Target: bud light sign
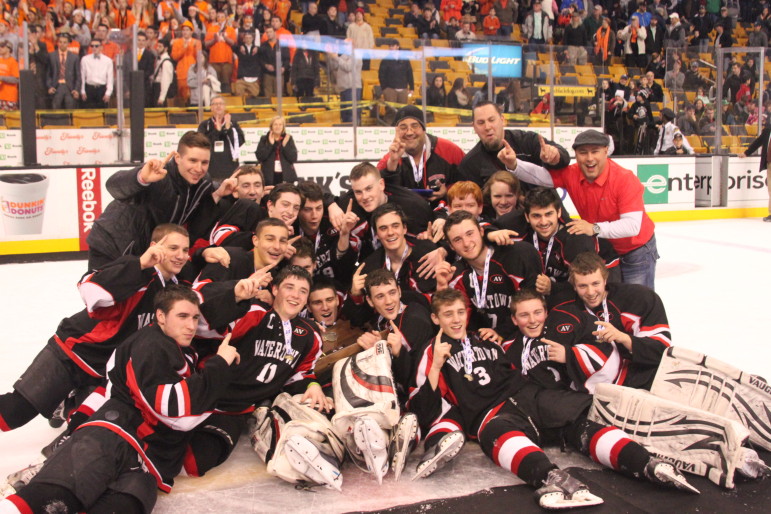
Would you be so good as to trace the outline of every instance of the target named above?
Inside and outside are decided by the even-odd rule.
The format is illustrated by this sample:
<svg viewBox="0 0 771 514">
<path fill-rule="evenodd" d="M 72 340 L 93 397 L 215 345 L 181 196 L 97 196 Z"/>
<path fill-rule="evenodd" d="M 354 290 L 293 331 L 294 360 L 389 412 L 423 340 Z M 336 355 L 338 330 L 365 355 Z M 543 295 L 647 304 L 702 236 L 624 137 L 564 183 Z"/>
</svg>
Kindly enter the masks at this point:
<svg viewBox="0 0 771 514">
<path fill-rule="evenodd" d="M 462 46 L 465 52 L 463 60 L 468 63 L 475 73 L 484 74 L 488 74 L 488 61 L 492 59 L 492 77 L 517 78 L 522 77 L 522 47 L 511 45 L 495 45 L 467 44 Z"/>
</svg>

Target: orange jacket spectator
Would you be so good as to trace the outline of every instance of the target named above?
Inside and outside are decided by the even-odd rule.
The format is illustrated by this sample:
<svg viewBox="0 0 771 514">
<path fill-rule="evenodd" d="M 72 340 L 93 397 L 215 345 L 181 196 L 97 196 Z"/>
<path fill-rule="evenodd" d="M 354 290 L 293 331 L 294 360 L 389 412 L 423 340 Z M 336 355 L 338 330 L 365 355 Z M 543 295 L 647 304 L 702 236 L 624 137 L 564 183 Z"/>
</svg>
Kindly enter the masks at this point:
<svg viewBox="0 0 771 514">
<path fill-rule="evenodd" d="M 288 45 L 290 48 L 290 62 L 293 62 L 295 53 L 296 53 L 296 48 L 294 44 L 294 39 L 292 33 L 285 28 L 281 26 L 276 32 L 277 39 L 281 40 L 283 45 Z M 267 37 L 263 31 L 261 38 L 261 43 L 267 42 Z"/>
<path fill-rule="evenodd" d="M 9 110 L 14 106 L 11 104 L 18 104 L 18 85 L 19 71 L 18 62 L 10 54 L 10 48 L 1 44 L 2 48 L 0 51 L 0 77 L 14 77 L 18 80 L 16 83 L 0 81 L 0 109 Z"/>
<path fill-rule="evenodd" d="M 180 3 L 171 1 L 165 0 L 158 4 L 157 14 L 158 14 L 159 21 L 167 21 L 175 16 L 175 10 L 180 10 Z M 184 16 L 188 13 L 183 13 Z"/>
<path fill-rule="evenodd" d="M 273 12 L 275 8 L 276 0 L 260 0 L 260 2 L 268 11 Z"/>
<path fill-rule="evenodd" d="M 492 36 L 497 35 L 501 25 L 498 17 L 491 13 L 483 19 L 483 30 L 484 34 L 488 36 Z"/>
<path fill-rule="evenodd" d="M 291 9 L 291 4 L 290 0 L 276 0 L 274 9 L 273 13 L 281 19 L 283 28 L 288 26 L 287 21 L 288 16 Z"/>
<path fill-rule="evenodd" d="M 177 69 L 178 89 L 180 98 L 187 100 L 190 95 L 189 89 L 187 85 L 187 77 L 189 68 L 195 63 L 198 53 L 202 51 L 202 46 L 199 40 L 192 38 L 192 24 L 188 20 L 182 25 L 183 37 L 172 40 L 171 53 L 171 58 L 177 61 Z"/>
<path fill-rule="evenodd" d="M 232 45 L 237 44 L 237 34 L 235 29 L 227 24 L 223 27 L 219 23 L 208 24 L 205 40 L 209 53 L 209 63 L 218 63 L 233 62 L 233 56 Z M 218 34 L 222 34 L 224 40 L 217 40 Z M 224 13 L 218 13 L 218 17 L 224 16 Z"/>
<path fill-rule="evenodd" d="M 459 20 L 462 18 L 461 8 L 462 8 L 462 0 L 442 0 L 440 7 L 440 12 L 442 13 L 442 17 L 445 22 L 449 22 L 449 20 L 453 17 Z"/>
<path fill-rule="evenodd" d="M 134 14 L 130 9 L 127 8 L 121 12 L 121 9 L 113 9 L 111 16 L 112 16 L 114 27 L 120 29 L 125 29 L 135 24 L 136 20 Z"/>
</svg>

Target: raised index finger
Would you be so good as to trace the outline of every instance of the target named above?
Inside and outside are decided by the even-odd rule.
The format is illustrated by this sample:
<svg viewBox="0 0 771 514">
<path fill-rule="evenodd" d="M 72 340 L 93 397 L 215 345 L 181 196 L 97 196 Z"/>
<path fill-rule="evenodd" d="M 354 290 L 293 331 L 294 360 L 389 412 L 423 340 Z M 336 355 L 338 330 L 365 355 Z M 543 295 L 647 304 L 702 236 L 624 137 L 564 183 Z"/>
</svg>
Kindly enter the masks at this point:
<svg viewBox="0 0 771 514">
<path fill-rule="evenodd" d="M 346 212 L 348 213 L 352 212 L 353 200 L 353 198 L 352 197 L 349 201 L 348 208 L 347 206 Z"/>
<path fill-rule="evenodd" d="M 229 332 L 224 338 L 221 343 L 221 345 L 225 345 L 225 346 L 229 345 L 230 340 L 232 335 L 233 334 Z"/>
<path fill-rule="evenodd" d="M 360 274 L 362 270 L 365 265 L 365 263 L 362 263 L 357 269 L 355 274 L 358 275 Z"/>
<path fill-rule="evenodd" d="M 390 324 L 392 328 L 395 333 L 400 333 L 400 331 L 397 326 L 393 320 L 390 320 Z"/>
<path fill-rule="evenodd" d="M 169 234 L 167 233 L 168 234 L 164 235 L 162 239 L 155 244 L 158 246 L 163 246 L 167 239 Z"/>
<path fill-rule="evenodd" d="M 274 262 L 274 263 L 267 265 L 257 271 L 256 273 L 265 273 L 269 271 L 272 268 L 277 265 L 277 262 Z"/>
<path fill-rule="evenodd" d="M 538 136 L 540 145 L 542 150 L 546 148 L 548 146 L 543 136 L 539 134 Z"/>
<path fill-rule="evenodd" d="M 436 343 L 439 343 L 443 334 L 443 331 L 441 327 L 437 334 L 436 339 L 435 338 Z"/>
<path fill-rule="evenodd" d="M 175 151 L 171 151 L 166 157 L 163 162 L 163 163 L 164 168 L 175 155 L 176 157 L 177 152 Z"/>
</svg>

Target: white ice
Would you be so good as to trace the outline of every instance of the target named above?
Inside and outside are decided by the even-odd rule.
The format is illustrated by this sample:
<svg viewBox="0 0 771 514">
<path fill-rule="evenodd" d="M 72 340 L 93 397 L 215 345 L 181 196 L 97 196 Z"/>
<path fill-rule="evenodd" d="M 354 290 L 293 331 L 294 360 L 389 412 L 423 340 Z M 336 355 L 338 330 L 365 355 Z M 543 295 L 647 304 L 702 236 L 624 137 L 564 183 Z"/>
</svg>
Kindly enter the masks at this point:
<svg viewBox="0 0 771 514">
<path fill-rule="evenodd" d="M 752 373 L 771 378 L 771 340 L 767 333 L 771 317 L 764 298 L 771 295 L 771 226 L 756 219 L 658 223 L 656 231 L 661 259 L 658 264 L 656 287 L 666 306 L 675 344 L 688 347 L 711 355 Z M 264 467 L 243 440 L 229 461 L 203 478 L 180 478 L 170 496 L 161 494 L 155 511 L 162 513 L 213 512 L 227 509 L 238 512 L 334 512 L 374 509 L 412 503 L 432 498 L 464 495 L 490 487 L 519 483 L 513 475 L 497 468 L 484 456 L 475 443 L 468 443 L 457 460 L 430 478 L 417 482 L 409 482 L 417 456 L 410 460 L 400 482 L 395 483 L 389 474 L 380 488 L 373 479 L 348 464 L 344 468 L 343 493 L 325 490 L 313 492 L 296 491 L 292 486 L 266 475 Z M 85 261 L 0 265 L 0 391 L 8 391 L 55 330 L 60 319 L 83 308 L 75 286 L 85 268 Z M 41 417 L 20 429 L 0 435 L 0 478 L 21 468 L 37 458 L 39 450 L 57 434 Z M 558 449 L 549 449 L 548 454 L 561 466 L 594 466 L 587 458 L 573 453 L 561 454 Z"/>
</svg>

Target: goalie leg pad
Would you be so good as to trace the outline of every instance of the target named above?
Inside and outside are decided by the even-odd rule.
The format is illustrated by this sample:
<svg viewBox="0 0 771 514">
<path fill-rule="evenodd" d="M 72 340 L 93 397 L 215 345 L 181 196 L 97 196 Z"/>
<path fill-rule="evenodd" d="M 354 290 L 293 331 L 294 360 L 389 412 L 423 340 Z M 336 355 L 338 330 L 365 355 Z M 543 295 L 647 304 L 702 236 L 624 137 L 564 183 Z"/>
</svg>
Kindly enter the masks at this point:
<svg viewBox="0 0 771 514">
<path fill-rule="evenodd" d="M 691 408 L 655 396 L 645 391 L 607 384 L 601 384 L 596 389 L 589 419 L 598 423 L 617 427 L 622 430 L 633 440 L 642 445 L 654 455 L 670 462 L 682 471 L 706 477 L 722 487 L 733 488 L 734 473 L 742 464 L 741 446 L 750 433 L 738 423 L 705 411 Z"/>
<path fill-rule="evenodd" d="M 272 459 L 267 463 L 267 471 L 275 476 L 292 483 L 309 482 L 340 490 L 342 483 L 342 476 L 339 470 L 342 459 L 336 452 L 335 448 L 342 449 L 342 445 L 331 432 L 327 421 L 326 425 L 312 421 L 290 421 L 284 425 Z M 336 442 L 330 445 L 330 436 Z"/>
<path fill-rule="evenodd" d="M 728 364 L 700 353 L 680 347 L 671 347 L 665 352 L 650 391 L 657 396 L 732 419 L 740 423 L 750 431 L 750 442 L 771 452 L 771 387 L 762 377 L 746 373 Z"/>
</svg>

